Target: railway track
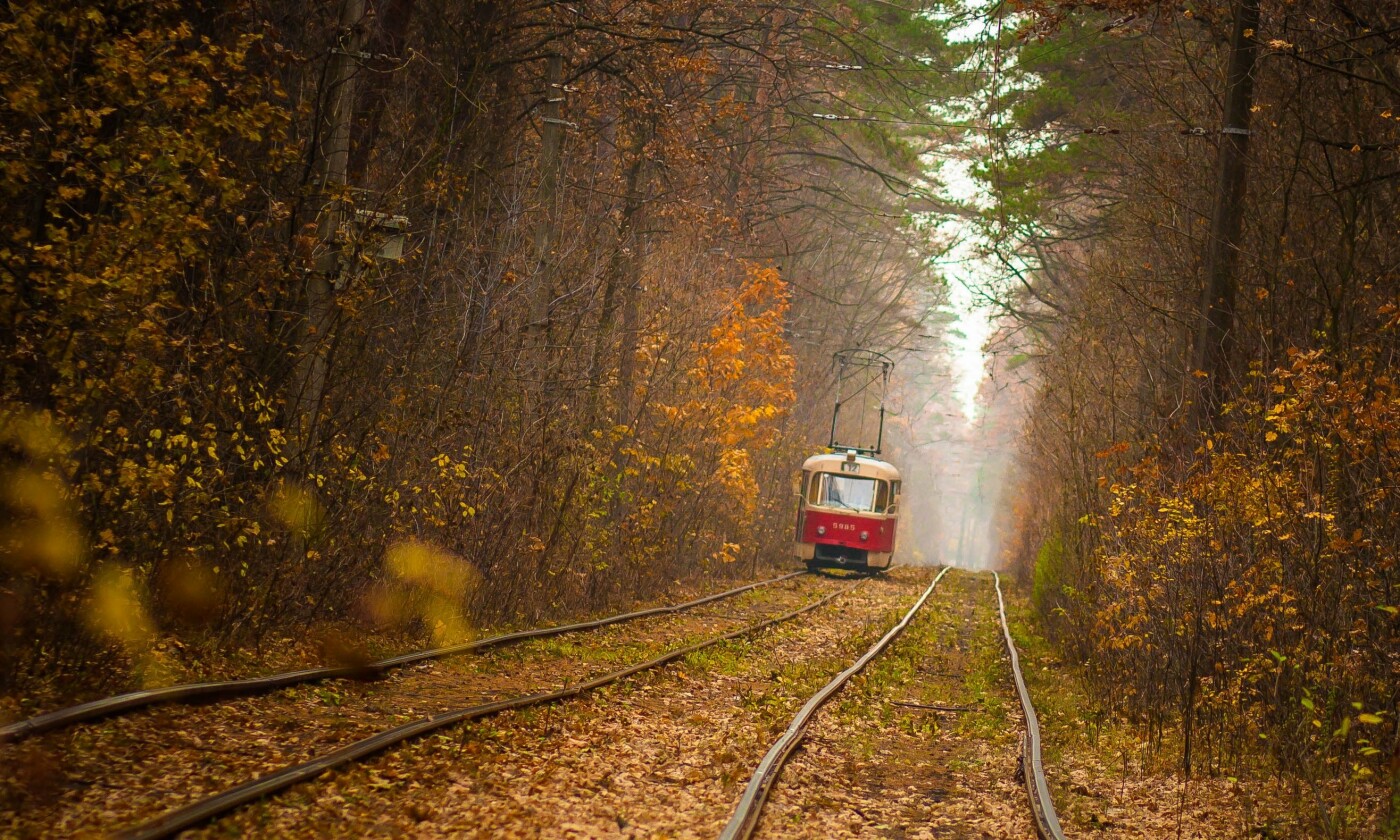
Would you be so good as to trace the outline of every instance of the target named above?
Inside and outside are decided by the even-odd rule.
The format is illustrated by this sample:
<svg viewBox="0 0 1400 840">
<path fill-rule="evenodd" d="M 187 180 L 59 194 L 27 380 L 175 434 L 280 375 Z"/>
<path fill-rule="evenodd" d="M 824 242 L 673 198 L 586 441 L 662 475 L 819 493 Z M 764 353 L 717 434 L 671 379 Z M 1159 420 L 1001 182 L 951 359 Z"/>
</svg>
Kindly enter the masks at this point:
<svg viewBox="0 0 1400 840">
<path fill-rule="evenodd" d="M 332 737 L 335 721 L 328 715 L 311 715 L 304 727 L 322 747 L 311 753 L 274 749 L 260 763 L 244 763 L 242 776 L 221 772 L 219 787 L 207 786 L 142 794 L 138 783 L 132 794 L 146 797 L 146 803 L 117 815 L 112 813 L 95 825 L 92 810 L 76 824 L 54 823 L 58 833 L 101 832 L 105 837 L 148 838 L 168 837 L 212 821 L 215 833 L 324 831 L 328 825 L 347 836 L 364 833 L 368 824 L 383 833 L 397 819 L 403 829 L 404 799 L 369 792 L 380 790 L 382 771 L 391 779 L 415 779 L 403 792 L 418 791 L 417 802 L 407 813 L 431 813 L 441 807 L 446 834 L 462 830 L 466 818 L 467 833 L 508 834 L 520 829 L 511 816 L 511 803 L 521 804 L 520 788 L 493 786 L 481 801 L 492 814 L 483 814 L 479 805 L 461 810 L 454 826 L 450 801 L 460 795 L 462 773 L 478 778 L 522 779 L 531 776 L 511 767 L 506 751 L 507 766 L 493 768 L 495 749 L 483 752 L 477 738 L 498 738 L 499 729 L 462 730 L 455 750 L 444 751 L 443 736 L 424 739 L 425 735 L 508 711 L 575 701 L 539 720 L 544 729 L 535 737 L 518 730 L 536 728 L 535 718 L 511 717 L 509 724 L 492 724 L 520 732 L 509 740 L 515 745 L 541 744 L 537 737 L 549 738 L 548 747 L 531 746 L 528 750 L 542 749 L 543 769 L 534 771 L 534 778 L 548 778 L 554 768 L 576 767 L 563 770 L 557 781 L 567 790 L 577 785 L 585 795 L 544 809 L 559 821 L 590 809 L 598 800 L 589 798 L 588 789 L 612 792 L 607 780 L 625 761 L 636 767 L 636 752 L 652 756 L 642 777 L 648 778 L 674 761 L 678 771 L 665 770 L 658 780 L 675 779 L 686 787 L 644 794 L 652 806 L 628 805 L 628 814 L 649 813 L 647 832 L 685 830 L 716 831 L 723 840 L 750 837 L 770 794 L 776 790 L 780 806 L 791 820 L 794 806 L 803 816 L 823 807 L 822 800 L 795 805 L 805 783 L 800 772 L 796 782 L 782 769 L 790 757 L 801 756 L 795 764 L 831 762 L 831 755 L 813 751 L 808 728 L 817 712 L 859 673 L 874 672 L 860 681 L 854 694 L 869 697 L 872 685 L 889 686 L 873 681 L 890 668 L 905 675 L 904 693 L 937 677 L 933 670 L 908 667 L 916 650 L 921 657 L 941 644 L 967 650 L 969 638 L 985 646 L 1005 646 L 1026 726 L 1026 734 L 1020 740 L 1026 794 L 1031 797 L 1033 819 L 1020 818 L 1023 826 L 1003 836 L 1027 837 L 1033 824 L 1038 835 L 1046 840 L 1062 838 L 1045 782 L 1039 754 L 1039 730 L 1019 669 L 1014 643 L 1009 632 L 999 580 L 957 573 L 953 577 L 954 596 L 939 595 L 934 612 L 944 637 L 933 637 L 933 617 L 916 621 L 950 571 L 944 568 L 929 582 L 928 572 L 910 571 L 879 582 L 859 597 L 823 612 L 821 620 L 792 621 L 829 605 L 866 581 L 861 580 L 830 590 L 815 577 L 771 590 L 773 594 L 734 602 L 712 615 L 664 619 L 670 629 L 660 638 L 652 629 L 648 648 L 619 650 L 616 643 L 590 635 L 587 645 L 551 640 L 529 648 L 529 656 L 546 654 L 561 665 L 582 656 L 596 663 L 615 663 L 604 673 L 585 673 L 580 667 L 559 686 L 559 668 L 539 661 L 533 684 L 517 682 L 510 696 L 483 695 L 456 677 L 454 693 L 465 702 L 432 713 L 392 714 L 376 728 Z M 556 634 L 706 604 L 799 575 L 791 575 L 681 604 L 536 632 Z M 907 715 L 899 725 L 907 728 L 908 715 L 889 706 L 956 711 L 972 710 L 979 701 L 958 700 L 969 705 L 953 707 L 891 701 L 893 697 L 883 697 L 881 707 L 860 707 L 861 724 L 877 729 L 892 729 L 891 712 Z M 733 805 L 734 789 L 728 781 L 695 789 L 694 783 L 722 770 L 721 779 L 741 780 L 754 766 L 758 766 L 724 829 L 719 822 Z M 575 750 L 582 749 L 587 756 L 604 746 L 625 759 L 599 758 L 590 768 L 607 767 L 602 789 L 589 780 L 590 765 L 573 760 Z M 990 765 L 1004 767 L 1005 789 L 998 793 L 1004 802 L 1013 803 L 1020 795 L 1009 779 L 1015 755 L 1008 760 L 993 760 Z M 996 680 L 1008 702 L 1012 703 L 1005 657 L 999 654 Z M 488 659 L 508 670 L 530 662 L 508 651 Z M 994 583 L 1001 634 L 995 638 L 990 634 L 990 589 Z M 932 790 L 932 800 L 921 800 L 912 811 L 915 822 L 932 814 L 926 802 L 937 802 L 945 792 Z M 690 798 L 709 799 L 708 809 L 675 807 L 680 789 Z M 679 737 L 693 743 L 677 754 L 655 739 L 659 736 L 669 740 Z M 861 775 L 844 766 L 835 776 L 859 787 Z M 830 744 L 832 718 L 825 715 L 815 731 Z M 303 784 L 341 767 L 333 781 L 309 787 Z M 935 668 L 958 670 L 965 662 L 956 658 L 939 660 Z M 771 747 L 769 741 L 800 703 L 801 709 Z M 883 757 L 860 771 L 872 776 L 884 773 Z M 252 751 L 254 743 L 268 743 L 248 737 L 233 744 L 236 749 Z M 1008 740 L 1018 727 L 1003 715 L 1001 725 Z M 579 727 L 572 736 L 557 730 L 563 720 Z M 629 635 L 631 631 L 619 627 L 602 633 L 609 638 Z M 808 827 L 809 836 L 831 836 L 845 832 L 824 833 L 824 827 Z M 654 710 L 663 711 L 660 727 L 645 721 Z M 395 747 L 410 741 L 421 741 L 424 747 L 404 751 Z M 775 635 L 762 631 L 793 621 L 792 627 Z M 197 726 L 199 719 L 191 709 L 181 726 Z M 346 792 L 365 803 L 344 809 Z M 941 771 L 938 754 L 929 760 L 933 777 Z M 521 633 L 478 642 L 499 645 Z M 395 681 L 421 679 L 414 668 L 415 673 L 394 677 Z M 473 760 L 462 762 L 462 752 L 470 743 Z M 720 750 L 721 759 L 705 759 L 706 751 Z M 368 758 L 389 751 L 389 757 L 364 764 Z M 685 677 L 698 666 L 706 677 Z M 694 730 L 683 734 L 665 720 L 681 721 L 680 730 Z M 611 834 L 612 817 L 598 831 Z M 957 700 L 939 686 L 936 696 Z M 620 827 L 628 824 L 619 810 L 615 824 Z M 200 760 L 185 749 L 181 760 Z M 840 706 L 854 702 L 848 689 Z M 640 681 L 633 678 L 648 672 L 659 674 Z M 260 799 L 268 803 L 254 808 L 244 807 Z M 597 691 L 625 680 L 622 688 Z M 84 807 L 101 809 L 101 798 Z M 914 742 L 928 744 L 928 731 Z M 286 796 L 276 795 L 295 787 L 299 792 Z M 436 793 L 418 789 L 426 781 Z M 907 643 L 898 641 L 905 632 L 913 638 Z M 754 701 L 738 701 L 755 691 Z M 685 660 L 681 669 L 664 668 Z M 976 621 L 969 605 L 977 602 Z M 973 625 L 988 628 L 973 634 Z M 541 674 L 550 675 L 540 688 Z M 709 763 L 715 770 L 698 771 Z M 884 637 L 869 645 L 882 630 Z M 391 809 L 386 823 L 384 805 Z M 522 789 L 536 790 L 537 782 Z M 843 669 L 833 680 L 828 675 Z M 947 754 L 940 764 L 949 765 Z M 113 827 L 126 826 L 113 834 Z M 599 659 L 599 649 L 608 655 Z M 713 655 L 710 650 L 728 651 Z"/>
<path fill-rule="evenodd" d="M 531 640 L 596 629 L 653 616 L 672 614 L 735 597 L 750 591 L 812 573 L 804 570 L 735 588 L 682 603 L 644 609 L 588 621 L 508 633 L 457 645 L 416 651 L 361 665 L 311 668 L 251 678 L 177 685 L 120 694 L 59 709 L 0 727 L 0 745 L 83 722 L 101 719 L 169 703 L 204 703 L 266 693 L 288 687 L 337 679 L 374 680 L 393 670 L 413 664 L 456 656 Z"/>
<path fill-rule="evenodd" d="M 906 628 L 948 571 L 946 566 L 934 579 L 904 617 L 851 666 L 839 674 L 814 694 L 803 706 L 782 736 L 768 751 L 751 778 L 732 817 L 720 835 L 721 840 L 743 840 L 751 835 L 756 827 L 763 804 L 784 762 L 800 742 L 810 721 L 820 707 L 832 698 L 845 684 L 891 644 Z"/>
<path fill-rule="evenodd" d="M 386 730 L 310 761 L 291 766 L 198 801 L 143 824 L 120 831 L 115 835 L 123 840 L 156 840 L 174 835 L 248 803 L 312 779 L 331 770 L 362 759 L 409 740 L 452 725 L 508 711 L 569 699 L 637 674 L 669 664 L 689 655 L 739 637 L 750 635 L 813 611 L 849 592 L 865 581 L 857 580 L 800 608 L 688 646 L 674 649 L 662 655 L 566 688 L 465 707 Z"/>
<path fill-rule="evenodd" d="M 822 706 L 827 703 L 857 674 L 888 649 L 910 624 L 949 570 L 946 566 L 896 625 L 850 666 L 813 694 L 793 719 L 782 735 L 770 748 L 752 775 L 729 820 L 720 834 L 720 840 L 747 840 L 757 829 L 764 806 L 786 762 L 802 742 L 814 717 Z M 993 575 L 1001 634 L 1010 662 L 1010 668 L 1024 719 L 1025 733 L 1020 742 L 1021 750 L 1019 773 L 1024 782 L 1035 831 L 1040 840 L 1064 840 L 1045 777 L 1040 749 L 1040 735 L 1038 722 L 1019 664 L 1019 658 L 1007 621 L 999 575 Z"/>
<path fill-rule="evenodd" d="M 1000 622 L 1025 723 L 1026 732 L 1022 742 L 1022 773 L 1038 836 L 1044 840 L 1064 840 L 1064 835 L 1055 810 L 1044 771 L 1039 724 L 1019 663 L 1019 656 L 1008 625 L 999 574 L 993 571 Z"/>
<path fill-rule="evenodd" d="M 533 662 L 533 674 L 506 684 L 480 685 L 468 674 L 464 677 L 420 670 L 431 665 L 420 665 L 393 679 L 397 692 L 377 703 L 380 720 L 414 718 L 347 741 L 332 709 L 297 722 L 302 735 L 278 726 L 261 725 L 270 708 L 306 708 L 309 688 L 289 695 L 286 692 L 248 707 L 250 701 L 179 711 L 178 723 L 166 724 L 178 731 L 171 744 L 188 742 L 193 737 L 195 749 L 184 746 L 168 751 L 151 743 L 152 722 L 129 724 L 119 719 L 115 737 L 110 723 L 99 729 L 83 727 L 78 738 L 89 746 L 95 733 L 102 744 L 118 749 L 123 766 L 95 776 L 81 772 L 65 786 L 74 791 L 75 783 L 100 794 L 95 800 L 78 791 L 77 802 L 91 800 L 91 805 L 66 804 L 64 810 L 14 815 L 10 827 L 19 833 L 33 832 L 40 825 L 55 825 L 59 834 L 99 831 L 108 836 L 125 812 L 141 819 L 165 802 L 178 807 L 154 820 L 145 820 L 120 836 L 164 837 L 257 799 L 441 728 L 510 710 L 569 699 L 739 636 L 753 634 L 826 605 L 863 581 L 845 582 L 833 591 L 829 577 L 808 576 L 804 585 L 801 572 L 683 603 L 593 621 L 483 640 L 471 645 L 414 654 L 418 660 L 427 654 L 447 655 L 576 631 L 594 629 L 645 616 L 669 616 L 649 626 L 646 644 L 628 642 L 635 633 L 618 627 L 585 644 L 544 638 L 523 652 L 502 654 L 484 662 L 508 675 Z M 212 789 L 218 779 L 239 780 L 228 769 L 209 764 L 207 751 L 213 746 L 221 754 L 242 754 L 241 768 L 276 767 L 278 756 L 312 755 L 231 788 L 190 802 L 191 795 Z M 414 712 L 426 692 L 413 688 L 428 677 L 447 676 L 437 681 L 439 699 L 445 691 L 459 698 L 456 708 Z M 598 663 L 636 660 L 638 651 L 672 648 L 663 655 L 597 676 Z M 244 724 L 244 731 L 206 727 L 208 715 L 223 710 Z M 147 744 L 150 761 L 124 749 L 129 740 L 120 733 L 135 730 Z M 756 601 L 734 597 L 779 581 L 790 582 Z M 300 748 L 338 741 L 339 748 L 309 753 Z M 715 616 L 712 609 L 693 609 L 725 600 L 728 604 Z M 56 733 L 39 740 L 67 739 L 67 746 L 76 743 L 66 733 Z M 24 753 L 0 753 L 7 759 L 24 761 Z M 367 684 L 353 691 L 383 693 Z M 247 758 L 265 750 L 266 757 L 250 763 Z M 395 698 L 413 698 L 401 708 Z M 744 627 L 716 634 L 744 621 Z M 685 645 L 699 635 L 709 638 Z M 388 661 L 401 666 L 406 657 Z"/>
</svg>

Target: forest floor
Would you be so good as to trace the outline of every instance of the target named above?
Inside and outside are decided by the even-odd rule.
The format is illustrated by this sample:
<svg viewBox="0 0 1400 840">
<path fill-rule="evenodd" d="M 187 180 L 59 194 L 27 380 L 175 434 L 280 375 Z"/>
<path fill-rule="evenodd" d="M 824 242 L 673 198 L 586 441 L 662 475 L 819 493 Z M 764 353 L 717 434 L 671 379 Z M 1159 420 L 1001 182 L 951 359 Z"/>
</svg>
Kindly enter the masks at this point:
<svg viewBox="0 0 1400 840">
<path fill-rule="evenodd" d="M 0 747 L 0 837 L 107 836 L 240 782 L 314 757 L 391 726 L 453 708 L 567 686 L 790 611 L 836 592 L 835 600 L 784 623 L 691 654 L 677 662 L 568 700 L 452 726 L 243 808 L 184 837 L 309 836 L 708 838 L 719 834 L 761 758 L 809 695 L 853 661 L 898 620 L 932 579 L 933 570 L 908 568 L 858 583 L 824 576 L 803 576 L 696 609 L 407 667 L 375 682 L 330 681 L 207 706 L 171 705 L 78 726 Z M 1028 840 L 1034 837 L 1024 789 L 1015 777 L 1022 721 L 1000 632 L 991 575 L 950 571 L 903 635 L 820 711 L 774 785 L 756 835 L 763 837 L 854 837 Z M 1026 603 L 1012 592 L 1007 603 L 1028 679 L 1045 730 L 1047 773 L 1067 835 L 1109 838 L 1316 837 L 1317 814 L 1277 775 L 1199 778 L 1184 786 L 1172 771 L 1166 748 L 1151 752 L 1132 728 L 1103 721 L 1076 674 L 1033 629 Z M 1338 838 L 1376 836 L 1374 790 L 1324 790 Z"/>
<path fill-rule="evenodd" d="M 1198 772 L 1188 781 L 1180 771 L 1180 733 L 1172 728 L 1154 738 L 1144 728 L 1104 713 L 1089 692 L 1079 669 L 1056 654 L 1054 647 L 1037 633 L 1029 604 L 1014 593 L 1008 599 L 1008 619 L 1021 656 L 1023 670 L 1043 731 L 1046 775 L 1063 829 L 1069 837 L 1090 837 L 1106 840 L 1162 838 L 1173 840 L 1301 840 L 1315 838 L 1354 840 L 1397 836 L 1381 827 L 1388 793 L 1380 783 L 1360 781 L 1311 783 L 1295 772 L 1280 771 L 1266 753 L 1246 758 L 1227 771 Z"/>
<path fill-rule="evenodd" d="M 194 832 L 191 836 L 713 837 L 726 822 L 753 768 L 808 696 L 862 653 L 906 611 L 933 576 L 930 569 L 903 569 L 860 584 L 823 607 L 762 632 L 732 640 L 570 701 L 500 715 L 448 729 L 264 800 Z M 383 728 L 457 706 L 560 687 L 777 615 L 849 586 L 851 582 L 809 575 L 699 609 L 402 669 L 377 682 L 331 681 L 208 706 L 167 706 L 0 746 L 0 760 L 16 772 L 0 779 L 0 835 L 99 837 L 155 817 L 230 785 L 328 751 Z M 1018 716 L 997 638 L 990 578 L 950 573 L 904 636 L 824 710 L 779 782 L 761 833 L 768 836 L 1033 837 L 1014 775 Z"/>
</svg>

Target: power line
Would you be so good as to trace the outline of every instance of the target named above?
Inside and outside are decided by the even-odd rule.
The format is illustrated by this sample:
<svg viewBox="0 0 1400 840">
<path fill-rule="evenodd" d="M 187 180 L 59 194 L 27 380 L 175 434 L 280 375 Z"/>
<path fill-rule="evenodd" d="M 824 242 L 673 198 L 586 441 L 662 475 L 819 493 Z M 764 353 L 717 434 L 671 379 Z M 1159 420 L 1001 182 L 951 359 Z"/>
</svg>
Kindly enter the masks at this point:
<svg viewBox="0 0 1400 840">
<path fill-rule="evenodd" d="M 968 122 L 952 122 L 908 120 L 880 117 L 869 117 L 824 113 L 788 112 L 790 116 L 815 119 L 825 121 L 893 124 L 914 127 L 932 127 L 973 131 L 1030 134 L 1069 134 L 1103 136 L 1123 134 L 1177 134 L 1195 136 L 1207 136 L 1214 133 L 1229 133 L 1226 129 L 1212 130 L 1196 127 L 1183 128 L 1179 126 L 1136 128 L 1123 128 L 1105 125 L 1089 126 L 1046 126 L 1038 128 L 1029 128 Z"/>
</svg>

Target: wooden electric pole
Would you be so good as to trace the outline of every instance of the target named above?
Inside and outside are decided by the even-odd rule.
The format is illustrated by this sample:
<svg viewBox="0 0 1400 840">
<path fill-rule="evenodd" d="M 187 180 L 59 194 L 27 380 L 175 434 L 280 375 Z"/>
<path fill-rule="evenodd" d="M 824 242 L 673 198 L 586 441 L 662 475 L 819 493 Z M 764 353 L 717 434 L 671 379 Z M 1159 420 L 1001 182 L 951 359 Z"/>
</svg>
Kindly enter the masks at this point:
<svg viewBox="0 0 1400 840">
<path fill-rule="evenodd" d="M 355 101 L 355 80 L 364 41 L 365 0 L 343 0 L 337 38 L 329 60 L 326 88 L 322 93 L 320 136 L 320 193 L 324 202 L 316 222 L 316 238 L 320 241 L 306 275 L 304 321 L 297 363 L 296 430 L 292 451 L 300 453 L 311 449 L 326 385 L 335 314 L 334 293 L 341 277 L 341 235 L 347 211 L 344 198 L 351 148 L 351 131 Z"/>
<path fill-rule="evenodd" d="M 1203 373 L 1200 396 L 1194 408 L 1195 429 L 1205 429 L 1214 424 L 1226 395 L 1238 283 L 1236 276 L 1248 169 L 1249 126 L 1253 96 L 1253 77 L 1257 55 L 1256 33 L 1260 17 L 1259 0 L 1235 0 L 1234 23 L 1230 43 L 1214 205 L 1203 267 L 1204 278 L 1198 328 L 1192 356 L 1192 372 Z"/>
<path fill-rule="evenodd" d="M 557 237 L 559 202 L 558 182 L 562 160 L 562 148 L 566 123 L 563 118 L 564 88 L 562 55 L 549 55 L 546 71 L 546 99 L 542 116 L 540 169 L 537 199 L 540 215 L 534 229 L 534 247 L 536 259 L 535 282 L 526 328 L 530 354 L 542 353 L 541 345 L 545 344 L 552 300 L 555 260 L 553 251 Z M 540 376 L 545 365 L 541 366 L 530 373 Z M 539 360 L 531 358 L 531 364 Z"/>
</svg>

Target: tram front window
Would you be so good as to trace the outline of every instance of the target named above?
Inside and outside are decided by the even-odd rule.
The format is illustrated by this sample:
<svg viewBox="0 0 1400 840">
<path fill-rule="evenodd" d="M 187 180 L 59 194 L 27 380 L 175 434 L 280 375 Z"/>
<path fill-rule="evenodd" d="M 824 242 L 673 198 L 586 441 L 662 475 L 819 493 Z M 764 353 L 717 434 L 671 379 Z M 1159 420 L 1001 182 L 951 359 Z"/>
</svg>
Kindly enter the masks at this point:
<svg viewBox="0 0 1400 840">
<path fill-rule="evenodd" d="M 818 503 L 821 505 L 868 512 L 874 510 L 877 483 L 876 479 L 847 476 L 833 473 L 823 473 Z"/>
</svg>

